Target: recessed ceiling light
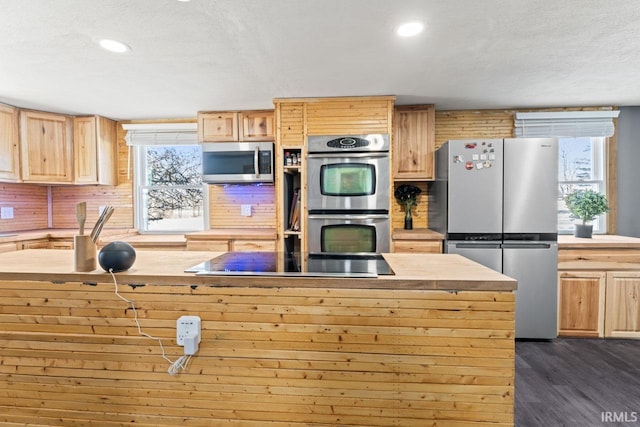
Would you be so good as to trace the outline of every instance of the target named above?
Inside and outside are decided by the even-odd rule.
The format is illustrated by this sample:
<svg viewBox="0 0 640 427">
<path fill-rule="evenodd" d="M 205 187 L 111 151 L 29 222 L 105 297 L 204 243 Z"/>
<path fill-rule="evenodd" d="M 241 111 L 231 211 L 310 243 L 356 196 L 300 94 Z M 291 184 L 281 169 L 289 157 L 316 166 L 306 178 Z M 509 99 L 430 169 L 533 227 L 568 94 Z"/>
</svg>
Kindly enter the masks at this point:
<svg viewBox="0 0 640 427">
<path fill-rule="evenodd" d="M 117 53 L 122 53 L 132 50 L 129 46 L 121 42 L 114 40 L 107 39 L 103 39 L 99 41 L 100 46 L 106 50 Z"/>
<path fill-rule="evenodd" d="M 420 22 L 409 22 L 399 26 L 396 31 L 399 36 L 404 37 L 408 37 L 416 35 L 423 31 L 424 25 Z"/>
</svg>

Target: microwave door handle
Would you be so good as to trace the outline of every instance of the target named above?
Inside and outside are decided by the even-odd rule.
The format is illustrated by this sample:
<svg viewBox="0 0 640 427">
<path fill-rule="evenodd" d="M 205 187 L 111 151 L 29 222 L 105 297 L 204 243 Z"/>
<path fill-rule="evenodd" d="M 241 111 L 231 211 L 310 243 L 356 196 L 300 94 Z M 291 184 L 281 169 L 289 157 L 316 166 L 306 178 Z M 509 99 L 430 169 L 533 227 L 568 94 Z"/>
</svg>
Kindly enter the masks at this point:
<svg viewBox="0 0 640 427">
<path fill-rule="evenodd" d="M 260 147 L 256 146 L 254 152 L 254 167 L 255 177 L 258 178 L 259 178 L 259 148 Z"/>
</svg>

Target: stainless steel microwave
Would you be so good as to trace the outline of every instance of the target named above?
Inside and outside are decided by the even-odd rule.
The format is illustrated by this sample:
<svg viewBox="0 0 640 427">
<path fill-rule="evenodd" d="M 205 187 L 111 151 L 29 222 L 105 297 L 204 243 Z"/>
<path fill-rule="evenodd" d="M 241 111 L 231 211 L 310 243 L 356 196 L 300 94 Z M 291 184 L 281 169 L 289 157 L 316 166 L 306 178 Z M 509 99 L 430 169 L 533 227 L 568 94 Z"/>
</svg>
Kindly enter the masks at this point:
<svg viewBox="0 0 640 427">
<path fill-rule="evenodd" d="M 270 142 L 219 142 L 215 143 L 202 143 L 202 172 L 203 182 L 214 184 L 247 183 L 274 183 L 274 144 Z"/>
</svg>

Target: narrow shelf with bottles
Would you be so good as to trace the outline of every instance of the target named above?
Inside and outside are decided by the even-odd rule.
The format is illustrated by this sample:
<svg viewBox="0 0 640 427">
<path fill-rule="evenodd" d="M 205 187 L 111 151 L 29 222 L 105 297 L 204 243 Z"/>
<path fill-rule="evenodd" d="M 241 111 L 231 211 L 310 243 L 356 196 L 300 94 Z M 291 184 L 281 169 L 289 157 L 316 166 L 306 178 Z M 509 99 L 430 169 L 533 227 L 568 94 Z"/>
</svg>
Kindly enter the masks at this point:
<svg viewBox="0 0 640 427">
<path fill-rule="evenodd" d="M 302 172 L 302 150 L 299 148 L 282 148 L 283 170 L 283 214 L 282 219 L 283 223 L 284 251 L 301 253 L 302 249 L 302 215 L 303 209 Z"/>
</svg>

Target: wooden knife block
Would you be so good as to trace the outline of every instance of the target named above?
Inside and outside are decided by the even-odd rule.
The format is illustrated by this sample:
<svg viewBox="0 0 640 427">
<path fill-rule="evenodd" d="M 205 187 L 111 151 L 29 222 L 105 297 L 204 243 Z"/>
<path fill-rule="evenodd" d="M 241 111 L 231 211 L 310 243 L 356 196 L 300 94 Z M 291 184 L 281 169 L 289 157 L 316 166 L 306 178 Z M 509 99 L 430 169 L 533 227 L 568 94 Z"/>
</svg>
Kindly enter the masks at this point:
<svg viewBox="0 0 640 427">
<path fill-rule="evenodd" d="M 96 245 L 93 241 L 90 235 L 74 235 L 74 271 L 81 272 L 86 272 L 96 270 Z"/>
</svg>

